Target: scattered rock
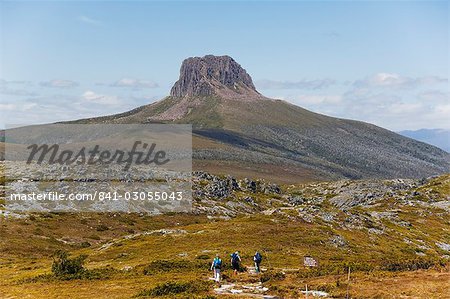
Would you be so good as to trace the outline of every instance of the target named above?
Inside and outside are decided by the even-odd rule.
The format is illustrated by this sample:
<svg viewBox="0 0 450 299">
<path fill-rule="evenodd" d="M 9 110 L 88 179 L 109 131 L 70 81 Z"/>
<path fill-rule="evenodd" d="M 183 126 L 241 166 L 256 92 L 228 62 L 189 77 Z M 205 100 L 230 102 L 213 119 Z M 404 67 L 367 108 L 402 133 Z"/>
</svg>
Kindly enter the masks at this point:
<svg viewBox="0 0 450 299">
<path fill-rule="evenodd" d="M 327 292 L 314 290 L 309 291 L 309 290 L 307 291 L 301 291 L 302 293 L 306 295 L 306 294 L 311 295 L 314 297 L 327 297 L 330 295 Z"/>
<path fill-rule="evenodd" d="M 442 242 L 436 242 L 436 244 L 435 242 L 436 246 L 438 246 L 441 250 L 450 251 L 450 244 L 449 244 Z"/>
<path fill-rule="evenodd" d="M 121 268 L 122 271 L 126 271 L 127 272 L 132 270 L 134 268 L 131 266 L 125 266 Z"/>
<path fill-rule="evenodd" d="M 347 242 L 342 236 L 338 235 L 334 235 L 330 240 L 331 244 L 337 248 L 345 247 L 347 244 Z"/>
</svg>

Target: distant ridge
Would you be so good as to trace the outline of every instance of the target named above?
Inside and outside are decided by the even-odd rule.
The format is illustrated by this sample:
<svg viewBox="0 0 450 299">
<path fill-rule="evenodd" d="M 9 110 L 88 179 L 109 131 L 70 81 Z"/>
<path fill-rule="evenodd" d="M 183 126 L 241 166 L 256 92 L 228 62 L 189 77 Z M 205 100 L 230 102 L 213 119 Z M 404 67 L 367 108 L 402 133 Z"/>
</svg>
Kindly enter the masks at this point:
<svg viewBox="0 0 450 299">
<path fill-rule="evenodd" d="M 421 129 L 417 130 L 410 130 L 400 131 L 399 134 L 420 141 L 433 145 L 442 149 L 450 153 L 450 130 L 440 129 Z"/>
</svg>

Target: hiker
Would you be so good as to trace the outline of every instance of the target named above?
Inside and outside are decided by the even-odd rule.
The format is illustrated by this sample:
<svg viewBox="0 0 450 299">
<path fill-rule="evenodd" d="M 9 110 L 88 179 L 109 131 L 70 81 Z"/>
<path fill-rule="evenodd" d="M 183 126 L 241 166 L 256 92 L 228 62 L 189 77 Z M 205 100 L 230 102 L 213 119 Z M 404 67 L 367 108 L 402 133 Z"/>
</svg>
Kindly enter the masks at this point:
<svg viewBox="0 0 450 299">
<path fill-rule="evenodd" d="M 262 260 L 262 256 L 257 250 L 253 258 L 255 265 L 255 269 L 256 273 L 260 273 L 261 272 L 260 267 L 260 265 Z"/>
<path fill-rule="evenodd" d="M 240 267 L 241 257 L 240 259 L 239 252 L 237 251 L 232 254 L 231 255 L 231 262 L 232 268 L 234 271 L 234 275 L 237 275 L 238 270 L 239 272 Z"/>
<path fill-rule="evenodd" d="M 212 263 L 211 268 L 214 272 L 214 280 L 218 283 L 220 284 L 220 272 L 222 265 L 222 261 L 219 256 L 217 253 Z"/>
</svg>

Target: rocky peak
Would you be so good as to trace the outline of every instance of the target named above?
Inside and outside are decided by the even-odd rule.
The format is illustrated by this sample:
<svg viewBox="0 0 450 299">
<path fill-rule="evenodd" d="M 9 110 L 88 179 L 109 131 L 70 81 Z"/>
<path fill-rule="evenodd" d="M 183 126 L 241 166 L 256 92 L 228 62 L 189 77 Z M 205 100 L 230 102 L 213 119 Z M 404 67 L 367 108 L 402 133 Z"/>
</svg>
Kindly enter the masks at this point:
<svg viewBox="0 0 450 299">
<path fill-rule="evenodd" d="M 179 80 L 174 85 L 171 90 L 171 96 L 178 97 L 207 96 L 216 95 L 227 98 L 236 98 L 260 96 L 255 87 L 249 74 L 232 58 L 228 56 L 220 56 L 208 55 L 203 57 L 192 57 L 184 60 L 181 67 Z"/>
</svg>

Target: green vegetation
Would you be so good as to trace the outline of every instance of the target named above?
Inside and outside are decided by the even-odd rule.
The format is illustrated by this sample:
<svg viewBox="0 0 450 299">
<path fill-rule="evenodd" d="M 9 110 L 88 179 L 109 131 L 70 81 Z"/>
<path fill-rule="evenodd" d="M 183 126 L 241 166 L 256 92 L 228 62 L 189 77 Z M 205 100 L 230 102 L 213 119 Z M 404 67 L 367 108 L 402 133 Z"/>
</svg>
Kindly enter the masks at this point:
<svg viewBox="0 0 450 299">
<path fill-rule="evenodd" d="M 56 276 L 71 275 L 75 275 L 80 273 L 84 271 L 83 264 L 87 256 L 85 255 L 81 255 L 76 258 L 70 259 L 69 260 L 67 252 L 59 250 L 54 254 L 52 268 L 52 273 Z"/>
<path fill-rule="evenodd" d="M 108 230 L 109 228 L 107 225 L 101 224 L 97 226 L 96 230 L 100 232 Z"/>
<path fill-rule="evenodd" d="M 286 274 L 284 272 L 278 271 L 270 271 L 263 273 L 260 277 L 260 281 L 263 283 L 270 281 L 276 281 L 283 280 L 286 278 Z"/>
<path fill-rule="evenodd" d="M 201 105 L 195 103 L 199 101 L 198 99 L 191 99 L 192 103 L 191 106 L 196 108 L 194 109 L 189 109 L 188 112 L 180 122 L 184 124 L 188 123 L 192 124 L 194 129 L 209 128 L 223 128 L 223 117 L 219 111 L 220 103 L 221 99 L 214 97 L 205 97 L 200 100 L 201 104 Z"/>
<path fill-rule="evenodd" d="M 211 287 L 211 283 L 209 283 L 202 281 L 190 281 L 188 282 L 168 282 L 160 284 L 151 289 L 144 290 L 137 294 L 136 297 L 159 296 L 171 296 L 181 294 L 183 293 L 188 294 L 193 294 L 206 293 L 209 289 Z"/>
<path fill-rule="evenodd" d="M 81 255 L 70 259 L 68 253 L 62 250 L 57 250 L 53 256 L 53 261 L 51 267 L 51 273 L 42 274 L 32 277 L 25 278 L 20 280 L 21 283 L 52 282 L 59 281 L 82 280 L 93 280 L 106 279 L 110 278 L 112 274 L 117 273 L 116 269 L 105 267 L 107 268 L 101 268 L 89 270 L 83 266 L 87 257 L 86 255 Z M 26 269 L 31 270 L 31 267 Z"/>
</svg>

